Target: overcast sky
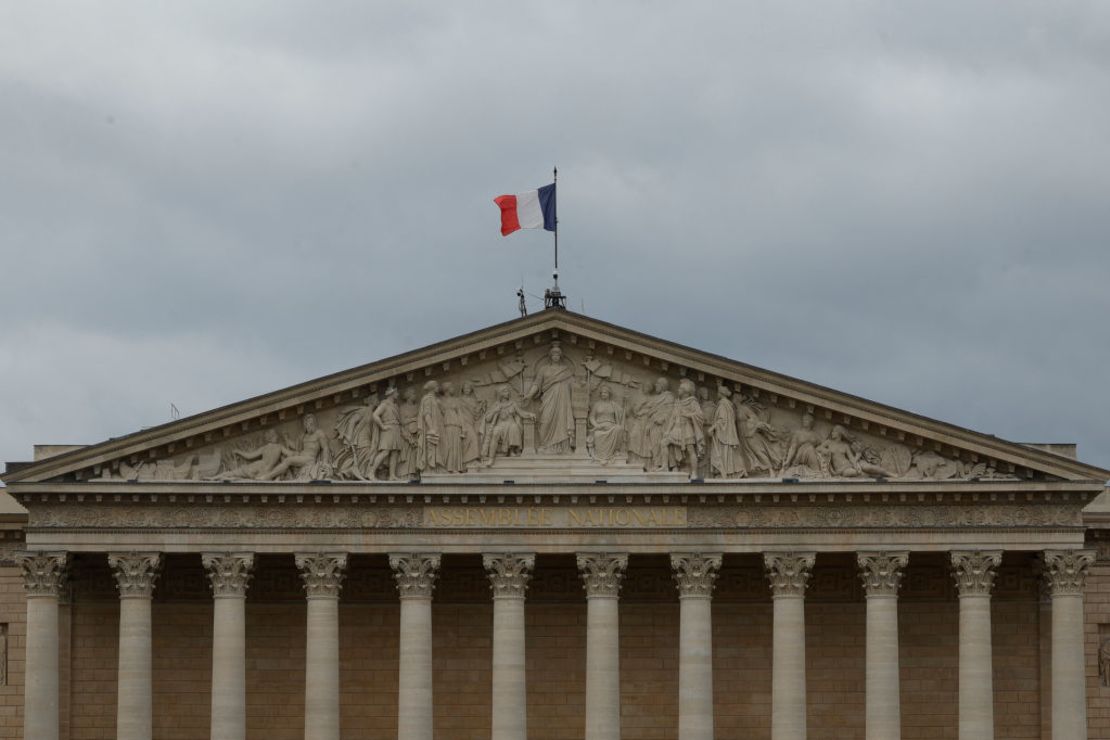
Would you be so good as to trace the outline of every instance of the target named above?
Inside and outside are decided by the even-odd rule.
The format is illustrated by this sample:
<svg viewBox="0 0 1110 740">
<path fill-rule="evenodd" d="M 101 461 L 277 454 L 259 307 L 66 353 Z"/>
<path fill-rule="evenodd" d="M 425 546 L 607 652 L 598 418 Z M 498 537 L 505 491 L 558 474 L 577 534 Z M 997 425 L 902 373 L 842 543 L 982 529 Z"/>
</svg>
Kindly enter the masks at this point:
<svg viewBox="0 0 1110 740">
<path fill-rule="evenodd" d="M 573 308 L 598 318 L 1016 441 L 1078 441 L 1082 460 L 1110 467 L 1110 4 L 1106 0 L 858 2 L 364 2 L 37 2 L 0 4 L 0 460 L 29 460 L 33 443 L 91 443 L 169 420 L 171 402 L 187 415 L 514 318 L 517 286 L 541 295 L 551 276 L 551 239 L 544 231 L 500 236 L 493 196 L 538 188 L 559 165 L 562 284 Z"/>
</svg>

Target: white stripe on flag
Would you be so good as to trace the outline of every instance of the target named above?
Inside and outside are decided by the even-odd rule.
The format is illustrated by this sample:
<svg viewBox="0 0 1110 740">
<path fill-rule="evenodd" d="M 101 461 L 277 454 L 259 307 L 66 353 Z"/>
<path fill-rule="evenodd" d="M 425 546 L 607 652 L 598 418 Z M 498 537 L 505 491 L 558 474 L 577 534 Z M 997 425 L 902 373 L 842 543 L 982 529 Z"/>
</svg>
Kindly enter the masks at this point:
<svg viewBox="0 0 1110 740">
<path fill-rule="evenodd" d="M 543 214 L 541 209 L 537 189 L 517 194 L 517 216 L 521 229 L 533 229 L 542 228 L 544 224 Z"/>
</svg>

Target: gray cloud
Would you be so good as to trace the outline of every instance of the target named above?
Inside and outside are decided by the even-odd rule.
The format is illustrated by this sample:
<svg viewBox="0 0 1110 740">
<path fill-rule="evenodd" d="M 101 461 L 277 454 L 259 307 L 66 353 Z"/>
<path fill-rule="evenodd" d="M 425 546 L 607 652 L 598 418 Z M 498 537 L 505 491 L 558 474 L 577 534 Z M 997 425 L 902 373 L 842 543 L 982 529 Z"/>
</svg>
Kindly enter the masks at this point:
<svg viewBox="0 0 1110 740">
<path fill-rule="evenodd" d="M 597 317 L 1010 439 L 1079 442 L 1083 459 L 1110 467 L 1110 398 L 1102 381 L 1109 363 L 1110 102 L 1103 93 L 1110 68 L 1110 7 L 1098 2 L 1016 3 L 665 3 L 650 1 L 595 4 L 328 3 L 327 11 L 302 3 L 8 5 L 0 14 L 0 265 L 4 344 L 0 362 L 0 459 L 26 459 L 34 442 L 92 442 L 166 420 L 171 400 L 188 414 L 514 317 L 516 285 L 540 294 L 550 278 L 550 239 L 536 232 L 500 238 L 492 196 L 537 187 L 559 163 L 562 279 L 574 307 Z"/>
</svg>

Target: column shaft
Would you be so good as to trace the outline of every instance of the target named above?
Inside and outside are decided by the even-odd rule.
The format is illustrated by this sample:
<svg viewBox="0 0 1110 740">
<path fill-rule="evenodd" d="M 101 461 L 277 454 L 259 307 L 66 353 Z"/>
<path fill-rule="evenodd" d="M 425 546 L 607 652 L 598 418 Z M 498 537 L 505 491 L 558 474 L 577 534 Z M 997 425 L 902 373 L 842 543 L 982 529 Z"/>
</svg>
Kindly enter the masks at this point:
<svg viewBox="0 0 1110 740">
<path fill-rule="evenodd" d="M 866 594 L 866 689 L 865 710 L 867 740 L 899 740 L 901 735 L 898 615 L 897 594 L 901 583 L 902 571 L 908 562 L 908 551 L 866 551 L 857 553 L 857 561 Z"/>
<path fill-rule="evenodd" d="M 804 611 L 804 598 L 800 596 L 776 596 L 773 600 L 772 740 L 806 740 L 805 616 Z"/>
<path fill-rule="evenodd" d="M 994 740 L 992 635 L 990 594 L 995 576 L 995 570 L 1001 561 L 1001 551 L 963 551 L 950 553 L 959 592 L 959 705 L 958 734 L 959 740 Z"/>
<path fill-rule="evenodd" d="M 683 596 L 680 601 L 679 712 L 679 740 L 713 740 L 714 735 L 711 598 L 707 596 Z"/>
<path fill-rule="evenodd" d="M 874 595 L 866 598 L 866 740 L 898 740 L 901 735 L 898 624 L 897 597 L 892 595 Z"/>
<path fill-rule="evenodd" d="M 673 553 L 670 558 L 680 595 L 679 696 L 679 740 L 714 740 L 714 725 L 712 650 L 712 591 L 722 560 L 721 553 Z"/>
<path fill-rule="evenodd" d="M 525 603 L 523 598 L 511 597 L 494 598 L 493 611 L 492 694 L 492 740 L 526 740 L 527 724 L 525 665 Z"/>
<path fill-rule="evenodd" d="M 295 561 L 304 582 L 307 602 L 306 635 L 305 740 L 340 740 L 340 692 L 338 631 L 339 597 L 347 561 L 346 553 L 318 553 L 314 554 L 295 554 Z"/>
<path fill-rule="evenodd" d="M 1052 600 L 1051 629 L 1051 686 L 1052 696 L 1051 723 L 1053 740 L 1085 740 L 1087 736 L 1086 705 L 1086 672 L 1085 665 L 1083 592 L 1088 569 L 1095 561 L 1095 551 L 1052 550 L 1044 552 L 1045 574 Z"/>
<path fill-rule="evenodd" d="M 120 600 L 118 674 L 117 739 L 122 740 L 149 740 L 152 736 L 152 663 L 151 648 L 152 638 L 151 615 L 151 601 L 149 597 L 128 597 Z"/>
<path fill-rule="evenodd" d="M 440 556 L 436 554 L 397 554 L 389 556 L 400 595 L 399 683 L 398 690 L 398 740 L 432 740 L 434 727 L 432 637 L 432 596 L 436 574 L 440 563 Z"/>
<path fill-rule="evenodd" d="M 764 561 L 773 592 L 772 717 L 772 740 L 805 740 L 807 731 L 804 592 L 815 558 L 815 553 L 764 553 Z"/>
<path fill-rule="evenodd" d="M 619 740 L 620 732 L 619 608 L 619 602 L 617 596 L 589 596 L 587 604 L 586 728 L 585 740 Z"/>
<path fill-rule="evenodd" d="M 21 568 L 26 592 L 27 612 L 24 675 L 24 739 L 59 740 L 59 597 L 66 578 L 67 553 L 24 552 L 15 554 L 15 560 Z"/>
<path fill-rule="evenodd" d="M 627 554 L 578 554 L 577 561 L 587 594 L 586 697 L 585 740 L 620 740 L 621 698 L 620 693 L 619 628 L 619 588 L 627 562 Z"/>
<path fill-rule="evenodd" d="M 45 740 L 59 740 L 59 663 L 58 640 L 58 595 L 33 595 L 29 594 L 27 600 L 27 623 L 26 630 L 24 734 L 26 738 L 41 738 Z"/>
<path fill-rule="evenodd" d="M 120 553 L 108 555 L 109 564 L 113 569 L 120 596 L 117 691 L 117 740 L 152 740 L 152 642 L 151 597 L 161 564 L 161 555 L 157 553 Z"/>
<path fill-rule="evenodd" d="M 212 655 L 211 740 L 245 740 L 246 733 L 245 644 L 245 615 L 246 593 L 253 561 L 252 553 L 208 553 L 202 555 L 202 563 L 208 573 L 213 593 L 213 650 Z"/>
<path fill-rule="evenodd" d="M 306 683 L 305 706 L 305 740 L 339 740 L 339 700 L 338 597 L 320 596 L 310 596 L 307 601 Z"/>
<path fill-rule="evenodd" d="M 527 740 L 526 660 L 525 649 L 525 592 L 535 560 L 534 554 L 486 554 L 483 558 L 484 567 L 488 571 L 493 598 L 492 697 L 492 740 Z"/>
</svg>

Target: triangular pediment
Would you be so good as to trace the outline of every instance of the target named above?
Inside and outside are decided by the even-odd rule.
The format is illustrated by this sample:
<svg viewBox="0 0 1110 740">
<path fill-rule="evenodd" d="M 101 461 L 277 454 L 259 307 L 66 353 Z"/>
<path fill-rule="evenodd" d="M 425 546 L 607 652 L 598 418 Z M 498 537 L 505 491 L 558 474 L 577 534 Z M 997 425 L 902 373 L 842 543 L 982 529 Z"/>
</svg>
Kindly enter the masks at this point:
<svg viewBox="0 0 1110 740">
<path fill-rule="evenodd" d="M 485 483 L 510 479 L 523 483 L 558 479 L 639 481 L 808 479 L 823 480 L 1107 480 L 1108 471 L 1044 450 L 1019 445 L 562 310 L 549 310 L 393 357 L 12 469 L 3 476 L 7 484 L 112 480 L 229 482 L 330 480 L 372 483 L 394 474 L 402 480 L 417 475 L 426 482 Z M 373 418 L 389 391 L 392 403 Z"/>
</svg>

